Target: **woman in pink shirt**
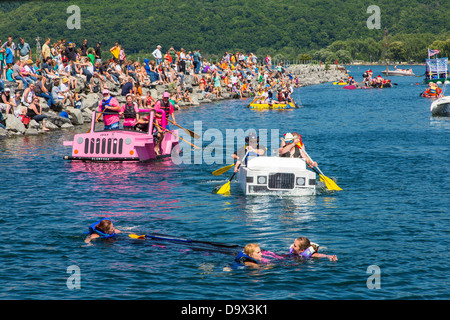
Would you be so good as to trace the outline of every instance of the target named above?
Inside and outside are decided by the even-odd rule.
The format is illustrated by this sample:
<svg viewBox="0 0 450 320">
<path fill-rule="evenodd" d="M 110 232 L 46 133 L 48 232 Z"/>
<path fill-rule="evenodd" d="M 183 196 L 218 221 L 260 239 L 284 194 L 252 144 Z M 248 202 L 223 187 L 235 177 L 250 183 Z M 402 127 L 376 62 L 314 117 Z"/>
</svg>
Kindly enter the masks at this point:
<svg viewBox="0 0 450 320">
<path fill-rule="evenodd" d="M 121 107 L 120 111 L 120 115 L 124 117 L 124 119 L 123 126 L 125 130 L 133 130 L 135 129 L 135 125 L 138 123 L 139 119 L 139 108 L 137 103 L 133 101 L 133 95 L 131 94 L 127 94 L 126 97 L 126 103 Z"/>
</svg>

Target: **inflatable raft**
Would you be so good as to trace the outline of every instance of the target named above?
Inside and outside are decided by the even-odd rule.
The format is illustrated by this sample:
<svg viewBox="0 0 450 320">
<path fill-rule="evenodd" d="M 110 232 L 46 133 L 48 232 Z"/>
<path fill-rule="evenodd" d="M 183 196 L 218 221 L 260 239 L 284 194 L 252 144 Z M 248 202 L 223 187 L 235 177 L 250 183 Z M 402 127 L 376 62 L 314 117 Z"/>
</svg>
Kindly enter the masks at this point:
<svg viewBox="0 0 450 320">
<path fill-rule="evenodd" d="M 257 109 L 261 110 L 265 109 L 284 110 L 291 109 L 295 109 L 298 107 L 293 103 L 287 103 L 289 104 L 283 103 L 271 103 L 273 104 L 265 103 L 251 103 L 248 107 L 248 108 L 253 109 Z"/>
</svg>

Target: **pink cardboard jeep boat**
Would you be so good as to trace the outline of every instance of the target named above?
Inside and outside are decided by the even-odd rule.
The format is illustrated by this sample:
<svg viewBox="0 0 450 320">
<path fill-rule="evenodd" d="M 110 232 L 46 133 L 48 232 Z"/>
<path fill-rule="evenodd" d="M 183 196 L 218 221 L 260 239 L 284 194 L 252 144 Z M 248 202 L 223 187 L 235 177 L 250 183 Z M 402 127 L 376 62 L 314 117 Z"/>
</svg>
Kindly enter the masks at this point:
<svg viewBox="0 0 450 320">
<path fill-rule="evenodd" d="M 103 130 L 103 123 L 97 123 L 97 129 L 95 120 L 98 113 L 94 110 L 89 132 L 75 135 L 72 141 L 64 141 L 64 146 L 72 146 L 72 151 L 71 156 L 64 156 L 64 160 L 99 161 L 148 161 L 171 157 L 173 152 L 180 153 L 178 130 L 166 132 L 160 146 L 161 155 L 157 155 L 155 151 L 156 139 L 153 135 L 154 127 L 154 114 L 153 110 L 146 109 L 139 112 L 141 118 L 146 115 L 148 120 L 148 128 L 143 129 L 125 130 L 121 124 L 120 129 L 108 130 Z M 166 117 L 163 112 L 162 117 Z"/>
</svg>

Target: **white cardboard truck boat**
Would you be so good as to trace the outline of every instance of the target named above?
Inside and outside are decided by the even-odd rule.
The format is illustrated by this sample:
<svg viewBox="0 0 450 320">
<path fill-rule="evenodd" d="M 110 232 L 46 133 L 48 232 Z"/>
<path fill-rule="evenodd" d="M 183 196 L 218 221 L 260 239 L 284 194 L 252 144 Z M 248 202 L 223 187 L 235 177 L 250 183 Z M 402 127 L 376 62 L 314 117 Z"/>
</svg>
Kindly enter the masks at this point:
<svg viewBox="0 0 450 320">
<path fill-rule="evenodd" d="M 434 101 L 431 105 L 430 110 L 433 116 L 450 116 L 450 96 L 446 96 L 438 99 Z"/>
<path fill-rule="evenodd" d="M 239 170 L 237 177 L 242 190 L 245 195 L 258 195 L 277 194 L 284 195 L 307 196 L 316 194 L 316 173 L 307 169 L 306 163 L 303 159 L 297 158 L 271 157 L 258 157 L 248 160 L 247 166 L 242 165 Z"/>
</svg>

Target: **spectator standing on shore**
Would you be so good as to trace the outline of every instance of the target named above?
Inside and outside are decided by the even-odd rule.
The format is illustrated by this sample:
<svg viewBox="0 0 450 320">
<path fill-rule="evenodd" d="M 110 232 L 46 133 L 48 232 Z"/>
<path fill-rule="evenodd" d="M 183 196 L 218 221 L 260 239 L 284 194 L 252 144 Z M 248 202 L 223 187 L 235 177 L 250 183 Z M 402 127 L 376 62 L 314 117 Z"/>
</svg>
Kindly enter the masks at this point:
<svg viewBox="0 0 450 320">
<path fill-rule="evenodd" d="M 178 61 L 178 56 L 176 52 L 172 46 L 169 50 L 169 55 L 171 56 L 172 60 L 172 64 L 176 64 Z"/>
<path fill-rule="evenodd" d="M 65 50 L 65 56 L 69 61 L 73 61 L 76 62 L 77 51 L 75 47 L 75 44 L 71 42 L 70 41 L 66 49 Z"/>
<path fill-rule="evenodd" d="M 50 38 L 46 38 L 45 42 L 42 47 L 42 51 L 43 61 L 46 61 L 48 57 L 52 57 L 50 47 L 50 43 L 51 39 Z"/>
<path fill-rule="evenodd" d="M 101 50 L 101 43 L 100 40 L 97 44 L 96 48 L 94 49 L 94 53 L 96 62 L 102 63 Z"/>
<path fill-rule="evenodd" d="M 158 45 L 156 49 L 152 52 L 153 57 L 156 59 L 156 64 L 158 65 L 162 62 L 162 58 L 161 45 Z"/>
<path fill-rule="evenodd" d="M 6 44 L 5 53 L 5 60 L 6 64 L 13 64 L 14 62 L 14 51 L 11 44 L 7 42 Z"/>
<path fill-rule="evenodd" d="M 32 59 L 32 53 L 30 45 L 24 41 L 25 40 L 21 37 L 19 41 L 19 43 L 17 47 L 17 55 L 20 59 L 22 61 L 26 61 Z"/>
<path fill-rule="evenodd" d="M 0 79 L 6 80 L 6 72 L 7 66 L 5 60 L 5 48 L 2 47 L 2 42 L 0 39 Z"/>
<path fill-rule="evenodd" d="M 180 67 L 179 72 L 183 74 L 184 75 L 186 71 L 186 61 L 187 57 L 186 56 L 185 49 L 181 48 L 179 58 L 179 65 Z"/>
<path fill-rule="evenodd" d="M 82 57 L 87 56 L 88 45 L 87 44 L 87 39 L 83 39 L 83 42 L 80 47 L 81 51 L 81 55 Z"/>
<path fill-rule="evenodd" d="M 8 36 L 8 41 L 3 44 L 2 47 L 3 48 L 5 48 L 9 46 L 12 51 L 12 55 L 13 55 L 12 59 L 14 60 L 16 47 L 15 42 L 14 44 L 12 36 Z"/>
<path fill-rule="evenodd" d="M 195 74 L 199 74 L 200 73 L 201 63 L 201 59 L 202 57 L 200 53 L 200 49 L 197 49 L 193 54 L 193 58 L 194 70 Z"/>
</svg>

